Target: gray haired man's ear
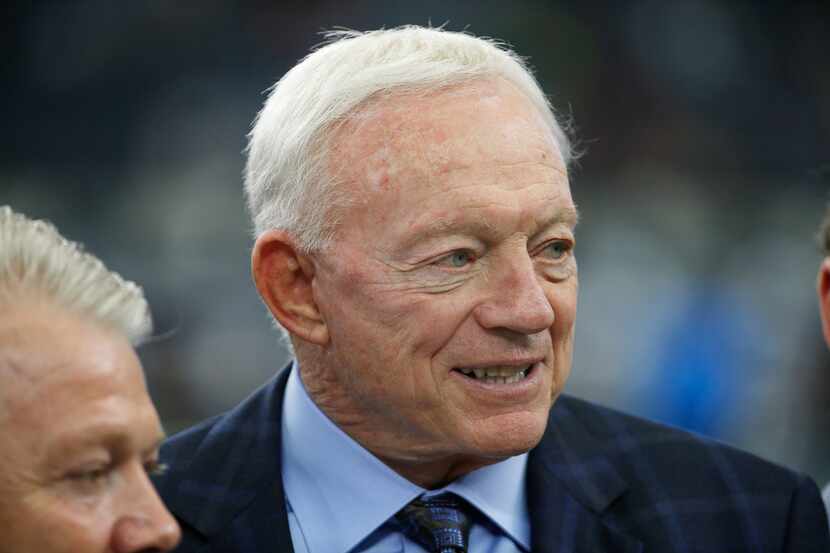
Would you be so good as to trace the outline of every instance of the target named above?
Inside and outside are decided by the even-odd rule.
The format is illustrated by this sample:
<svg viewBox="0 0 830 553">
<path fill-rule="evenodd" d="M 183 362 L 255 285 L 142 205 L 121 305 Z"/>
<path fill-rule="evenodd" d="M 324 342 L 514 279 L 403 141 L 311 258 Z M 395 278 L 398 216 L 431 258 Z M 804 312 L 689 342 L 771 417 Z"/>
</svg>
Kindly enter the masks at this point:
<svg viewBox="0 0 830 553">
<path fill-rule="evenodd" d="M 817 279 L 817 290 L 823 333 L 826 342 L 830 347 L 830 257 L 826 257 L 822 262 L 819 269 Z"/>
<path fill-rule="evenodd" d="M 262 234 L 257 238 L 252 253 L 252 275 L 258 292 L 274 317 L 289 333 L 305 341 L 323 346 L 327 344 L 329 339 L 328 329 L 316 302 L 313 291 L 315 272 L 314 265 L 311 259 L 297 248 L 289 235 L 285 231 L 272 230 Z"/>
</svg>

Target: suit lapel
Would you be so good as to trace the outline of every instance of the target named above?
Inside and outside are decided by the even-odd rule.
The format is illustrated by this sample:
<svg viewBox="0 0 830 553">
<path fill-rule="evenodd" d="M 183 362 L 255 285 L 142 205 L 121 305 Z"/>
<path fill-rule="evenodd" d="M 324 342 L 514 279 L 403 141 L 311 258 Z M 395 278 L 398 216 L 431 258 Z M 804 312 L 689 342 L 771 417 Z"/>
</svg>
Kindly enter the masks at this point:
<svg viewBox="0 0 830 553">
<path fill-rule="evenodd" d="M 214 545 L 229 540 L 238 540 L 240 536 L 248 536 L 263 547 L 256 550 L 293 553 L 286 511 L 281 472 L 281 419 L 283 398 L 289 370 L 285 369 L 280 374 L 211 426 L 209 431 L 203 435 L 191 462 L 181 465 L 173 458 L 167 460 L 171 467 L 169 478 L 163 476 L 158 485 L 170 508 L 181 521 L 193 528 Z"/>
<path fill-rule="evenodd" d="M 615 468 L 604 448 L 575 417 L 568 407 L 568 398 L 564 396 L 558 399 L 554 407 L 544 436 L 539 445 L 531 451 L 528 462 L 527 484 L 528 502 L 531 520 L 532 553 L 564 552 L 585 553 L 635 553 L 643 551 L 640 541 L 615 529 L 603 516 L 611 503 L 625 492 L 628 486 Z"/>
</svg>

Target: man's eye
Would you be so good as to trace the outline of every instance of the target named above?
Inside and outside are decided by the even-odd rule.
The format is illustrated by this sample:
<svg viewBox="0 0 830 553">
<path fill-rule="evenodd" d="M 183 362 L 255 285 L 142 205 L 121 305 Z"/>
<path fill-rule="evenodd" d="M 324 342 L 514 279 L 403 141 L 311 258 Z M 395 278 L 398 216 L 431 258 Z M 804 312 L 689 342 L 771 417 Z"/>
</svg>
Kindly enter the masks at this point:
<svg viewBox="0 0 830 553">
<path fill-rule="evenodd" d="M 564 257 L 570 250 L 571 246 L 568 242 L 561 240 L 555 240 L 546 245 L 542 250 L 541 254 L 549 259 L 558 260 Z"/>
<path fill-rule="evenodd" d="M 475 257 L 473 253 L 468 251 L 460 250 L 452 253 L 438 260 L 436 264 L 447 266 L 454 268 L 462 268 L 475 261 Z"/>
<path fill-rule="evenodd" d="M 92 482 L 99 480 L 103 478 L 107 475 L 107 470 L 103 468 L 99 469 L 91 470 L 73 474 L 71 476 L 72 479 L 81 481 Z"/>
<path fill-rule="evenodd" d="M 111 467 L 106 466 L 97 468 L 75 472 L 68 475 L 68 479 L 75 484 L 87 488 L 91 488 L 104 485 L 108 480 L 111 474 Z"/>
</svg>

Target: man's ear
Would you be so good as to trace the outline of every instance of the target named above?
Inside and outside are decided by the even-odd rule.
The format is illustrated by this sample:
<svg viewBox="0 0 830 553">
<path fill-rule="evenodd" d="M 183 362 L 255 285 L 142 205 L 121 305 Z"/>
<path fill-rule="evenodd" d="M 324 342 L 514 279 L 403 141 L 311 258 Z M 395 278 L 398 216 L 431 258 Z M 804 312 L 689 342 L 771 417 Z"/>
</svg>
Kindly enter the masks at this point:
<svg viewBox="0 0 830 553">
<path fill-rule="evenodd" d="M 819 307 L 822 323 L 823 334 L 826 342 L 830 347 L 830 257 L 826 257 L 822 262 L 820 266 L 817 278 L 817 288 Z"/>
<path fill-rule="evenodd" d="M 314 298 L 313 289 L 315 270 L 312 260 L 298 249 L 289 235 L 283 231 L 273 230 L 261 234 L 255 242 L 252 253 L 252 274 L 257 290 L 274 317 L 292 334 L 308 342 L 325 346 L 329 338 L 327 327 Z"/>
</svg>

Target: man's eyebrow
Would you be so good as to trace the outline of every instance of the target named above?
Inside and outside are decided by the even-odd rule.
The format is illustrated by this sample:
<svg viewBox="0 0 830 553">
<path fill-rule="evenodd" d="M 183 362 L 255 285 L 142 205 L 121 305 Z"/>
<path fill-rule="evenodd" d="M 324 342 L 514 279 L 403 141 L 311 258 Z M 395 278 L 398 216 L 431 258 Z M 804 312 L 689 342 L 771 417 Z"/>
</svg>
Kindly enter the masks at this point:
<svg viewBox="0 0 830 553">
<path fill-rule="evenodd" d="M 49 452 L 50 456 L 58 456 L 77 452 L 93 446 L 104 445 L 111 447 L 122 448 L 126 446 L 129 440 L 128 435 L 128 427 L 120 424 L 105 423 L 92 425 L 79 430 L 73 430 L 59 435 L 50 445 Z"/>
<path fill-rule="evenodd" d="M 405 243 L 406 246 L 459 231 L 459 223 L 460 215 L 434 218 L 425 222 L 417 222 L 410 227 L 410 237 Z M 494 234 L 498 232 L 498 227 L 489 220 L 482 218 L 463 220 L 463 226 L 464 230 L 470 230 L 474 232 L 481 232 L 489 234 Z"/>
<path fill-rule="evenodd" d="M 434 219 L 424 226 L 420 227 L 421 232 L 431 235 L 436 234 L 440 234 L 447 231 L 454 231 L 458 229 L 460 217 L 454 217 L 448 216 Z M 478 230 L 494 233 L 498 231 L 498 226 L 492 223 L 489 219 L 483 218 L 476 218 L 478 219 L 466 220 L 463 221 L 463 227 Z"/>
<path fill-rule="evenodd" d="M 576 227 L 579 222 L 580 214 L 576 206 L 574 205 L 558 209 L 555 215 L 548 221 L 547 225 L 551 226 L 559 224 L 565 224 L 573 228 Z"/>
<path fill-rule="evenodd" d="M 570 206 L 560 207 L 551 210 L 551 215 L 546 218 L 541 218 L 532 234 L 536 234 L 553 227 L 564 226 L 574 229 L 578 224 L 580 216 L 578 210 L 574 204 Z"/>
<path fill-rule="evenodd" d="M 131 447 L 130 426 L 126 424 L 106 422 L 92 425 L 80 431 L 69 432 L 57 438 L 50 448 L 50 454 L 73 453 L 94 446 L 103 445 L 124 451 Z M 155 452 L 166 438 L 165 434 L 161 429 L 150 446 L 141 448 L 141 455 L 148 455 Z"/>
<path fill-rule="evenodd" d="M 413 243 L 441 236 L 446 233 L 458 231 L 458 222 L 459 216 L 447 216 L 433 219 L 423 223 L 415 223 L 410 229 L 412 236 L 406 243 L 406 247 Z M 574 228 L 579 222 L 579 213 L 576 206 L 556 207 L 553 215 L 539 224 L 536 231 L 559 225 L 564 225 Z M 464 220 L 463 226 L 465 230 L 469 230 L 486 234 L 497 235 L 501 229 L 491 221 L 484 218 L 478 218 L 473 220 Z"/>
</svg>

